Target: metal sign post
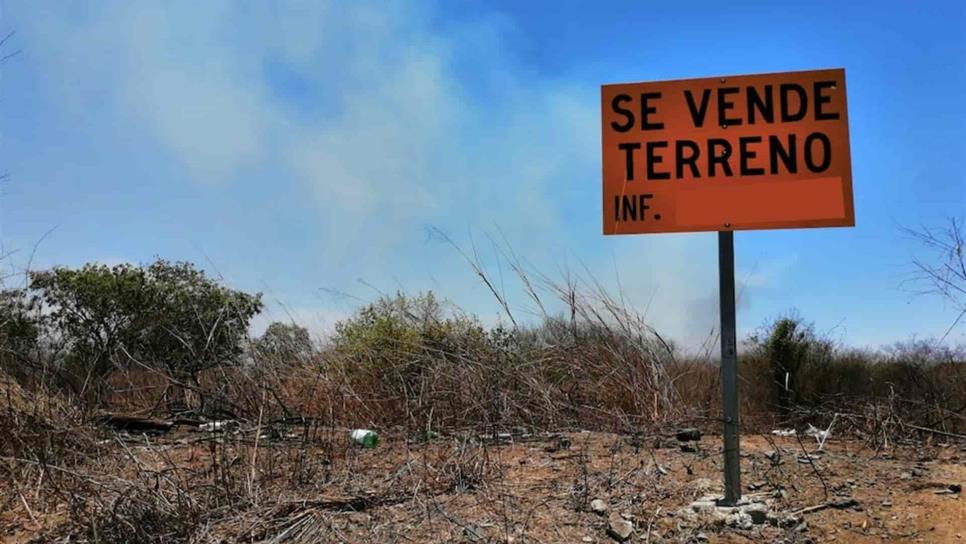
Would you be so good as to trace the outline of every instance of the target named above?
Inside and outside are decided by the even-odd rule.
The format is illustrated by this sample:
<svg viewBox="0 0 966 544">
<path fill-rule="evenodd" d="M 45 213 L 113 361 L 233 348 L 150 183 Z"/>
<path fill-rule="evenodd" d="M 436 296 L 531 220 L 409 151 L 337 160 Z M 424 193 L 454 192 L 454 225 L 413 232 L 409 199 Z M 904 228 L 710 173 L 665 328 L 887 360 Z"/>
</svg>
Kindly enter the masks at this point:
<svg viewBox="0 0 966 544">
<path fill-rule="evenodd" d="M 741 499 L 733 232 L 737 230 L 854 226 L 855 221 L 844 68 L 778 73 L 601 85 L 602 234 L 617 235 L 681 232 L 719 232 L 721 375 L 724 434 L 724 505 L 734 505 Z"/>
<path fill-rule="evenodd" d="M 733 231 L 719 231 L 719 283 L 721 334 L 721 380 L 724 432 L 724 471 L 725 495 L 722 504 L 733 507 L 741 499 L 739 442 L 739 424 L 737 378 L 736 326 Z"/>
</svg>

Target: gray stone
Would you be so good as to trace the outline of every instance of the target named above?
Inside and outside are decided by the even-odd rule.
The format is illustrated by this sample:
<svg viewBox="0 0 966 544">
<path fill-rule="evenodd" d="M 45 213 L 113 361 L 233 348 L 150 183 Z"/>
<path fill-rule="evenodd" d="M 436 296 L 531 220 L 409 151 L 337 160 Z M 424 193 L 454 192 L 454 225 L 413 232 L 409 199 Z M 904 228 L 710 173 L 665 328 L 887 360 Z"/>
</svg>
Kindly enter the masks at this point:
<svg viewBox="0 0 966 544">
<path fill-rule="evenodd" d="M 683 442 L 697 441 L 701 439 L 702 434 L 700 430 L 695 428 L 685 428 L 677 431 L 676 436 L 677 440 Z"/>
<path fill-rule="evenodd" d="M 777 527 L 790 528 L 796 526 L 804 521 L 801 516 L 792 514 L 785 514 L 777 516 L 777 523 L 771 523 Z"/>
<path fill-rule="evenodd" d="M 605 514 L 608 510 L 608 506 L 603 500 L 599 499 L 594 499 L 590 504 L 590 510 L 599 515 Z"/>
<path fill-rule="evenodd" d="M 691 509 L 696 513 L 707 513 L 714 512 L 717 506 L 715 500 L 699 500 L 691 503 Z"/>
<path fill-rule="evenodd" d="M 483 542 L 485 539 L 485 534 L 483 530 L 479 527 L 474 525 L 469 525 L 463 528 L 463 534 L 467 541 L 473 543 Z"/>
<path fill-rule="evenodd" d="M 749 516 L 753 524 L 762 524 L 766 522 L 769 510 L 767 505 L 764 503 L 752 503 L 741 507 L 741 512 Z"/>
<path fill-rule="evenodd" d="M 619 542 L 623 542 L 629 539 L 634 529 L 633 523 L 624 519 L 616 513 L 614 513 L 609 517 L 607 534 L 615 540 Z"/>
</svg>

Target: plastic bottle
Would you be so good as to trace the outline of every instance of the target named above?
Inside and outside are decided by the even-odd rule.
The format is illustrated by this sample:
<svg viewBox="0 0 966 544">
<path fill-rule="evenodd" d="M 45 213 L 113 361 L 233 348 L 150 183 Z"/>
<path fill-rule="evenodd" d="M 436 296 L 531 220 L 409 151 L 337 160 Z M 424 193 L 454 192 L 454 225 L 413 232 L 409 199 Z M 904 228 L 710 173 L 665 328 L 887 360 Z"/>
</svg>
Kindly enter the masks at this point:
<svg viewBox="0 0 966 544">
<path fill-rule="evenodd" d="M 374 448 L 378 445 L 379 435 L 374 431 L 363 429 L 356 429 L 351 431 L 350 436 L 355 443 L 367 448 Z"/>
</svg>

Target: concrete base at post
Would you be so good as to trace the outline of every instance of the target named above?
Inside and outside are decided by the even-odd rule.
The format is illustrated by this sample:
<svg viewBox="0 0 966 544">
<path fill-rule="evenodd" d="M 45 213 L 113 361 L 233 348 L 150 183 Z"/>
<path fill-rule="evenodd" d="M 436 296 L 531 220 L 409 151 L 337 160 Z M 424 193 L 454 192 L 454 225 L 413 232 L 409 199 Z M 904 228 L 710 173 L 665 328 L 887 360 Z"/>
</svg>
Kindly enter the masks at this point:
<svg viewBox="0 0 966 544">
<path fill-rule="evenodd" d="M 774 508 L 773 501 L 769 494 L 750 494 L 740 498 L 734 506 L 723 505 L 723 497 L 719 495 L 710 495 L 702 497 L 692 503 L 679 513 L 685 517 L 702 518 L 719 525 L 741 529 L 750 529 L 757 525 L 768 524 L 774 526 L 785 526 L 794 521 L 781 514 Z"/>
</svg>

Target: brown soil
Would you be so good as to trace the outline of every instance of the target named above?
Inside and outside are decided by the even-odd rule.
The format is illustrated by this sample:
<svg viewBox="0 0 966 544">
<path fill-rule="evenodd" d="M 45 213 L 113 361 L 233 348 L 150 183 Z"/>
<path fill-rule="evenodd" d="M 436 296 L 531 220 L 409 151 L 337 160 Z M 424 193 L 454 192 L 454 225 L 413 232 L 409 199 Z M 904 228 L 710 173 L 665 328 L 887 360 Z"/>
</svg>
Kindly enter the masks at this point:
<svg viewBox="0 0 966 544">
<path fill-rule="evenodd" d="M 250 444 L 230 455 L 242 460 L 258 457 L 256 487 L 247 500 L 210 514 L 207 527 L 195 540 L 251 542 L 614 542 L 607 532 L 608 516 L 590 512 L 589 501 L 599 499 L 635 524 L 629 542 L 961 542 L 966 534 L 966 503 L 947 486 L 966 484 L 966 447 L 960 444 L 934 444 L 875 451 L 854 440 L 831 440 L 811 464 L 801 461 L 802 446 L 797 439 L 757 435 L 742 437 L 742 482 L 746 491 L 774 497 L 776 514 L 789 514 L 808 507 L 852 498 L 858 505 L 841 509 L 832 507 L 797 515 L 798 519 L 775 526 L 768 523 L 742 530 L 681 513 L 698 497 L 721 492 L 720 437 L 704 437 L 693 452 L 682 451 L 674 437 L 633 437 L 601 433 L 569 433 L 557 437 L 460 447 L 456 438 L 438 438 L 427 444 L 408 444 L 400 438 L 387 438 L 374 450 L 346 448 L 336 454 L 319 446 L 293 457 L 294 446 L 265 439 L 256 453 Z M 135 470 L 132 455 L 148 470 L 169 471 L 175 465 L 194 489 L 217 479 L 220 469 L 214 460 L 234 438 L 221 439 L 221 449 L 193 440 L 197 433 L 181 433 L 144 445 L 117 446 L 116 457 L 102 456 L 85 469 L 87 477 L 108 483 Z M 24 489 L 0 511 L 0 542 L 50 541 L 69 533 L 70 518 L 63 504 L 51 504 L 39 490 Z M 304 482 L 292 483 L 298 470 L 308 475 Z M 812 452 L 816 443 L 809 438 L 803 445 Z M 241 478 L 251 470 L 249 465 L 238 472 Z M 765 454 L 778 449 L 778 460 Z"/>
</svg>

